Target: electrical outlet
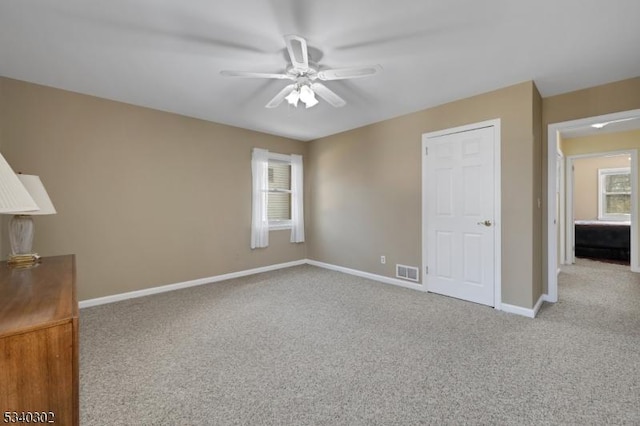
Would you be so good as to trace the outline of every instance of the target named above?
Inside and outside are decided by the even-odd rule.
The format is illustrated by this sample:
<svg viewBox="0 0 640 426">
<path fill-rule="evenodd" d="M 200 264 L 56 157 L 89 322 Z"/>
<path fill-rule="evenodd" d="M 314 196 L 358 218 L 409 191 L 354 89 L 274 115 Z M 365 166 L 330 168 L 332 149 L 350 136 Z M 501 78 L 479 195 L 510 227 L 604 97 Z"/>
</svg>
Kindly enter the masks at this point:
<svg viewBox="0 0 640 426">
<path fill-rule="evenodd" d="M 380 259 L 380 263 L 382 264 L 386 264 L 386 256 L 381 256 Z"/>
</svg>

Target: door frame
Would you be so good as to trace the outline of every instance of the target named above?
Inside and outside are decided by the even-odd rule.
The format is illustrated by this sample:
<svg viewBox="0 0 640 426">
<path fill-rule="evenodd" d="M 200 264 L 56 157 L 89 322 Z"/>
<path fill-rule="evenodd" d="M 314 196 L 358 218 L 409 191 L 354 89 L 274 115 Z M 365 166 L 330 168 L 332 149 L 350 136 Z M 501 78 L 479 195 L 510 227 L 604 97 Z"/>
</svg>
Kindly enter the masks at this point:
<svg viewBox="0 0 640 426">
<path fill-rule="evenodd" d="M 501 253 L 501 172 L 501 122 L 500 118 L 436 131 L 423 134 L 421 147 L 422 167 L 421 185 L 422 189 L 422 251 L 423 291 L 427 291 L 427 237 L 427 206 L 426 185 L 424 185 L 427 175 L 427 154 L 426 150 L 428 139 L 490 127 L 494 127 L 494 215 L 493 219 L 494 245 L 494 308 L 500 311 L 502 306 L 501 287 L 501 266 L 502 262 Z"/>
<path fill-rule="evenodd" d="M 556 203 L 555 190 L 558 177 L 556 171 L 556 166 L 557 157 L 555 154 L 558 149 L 558 134 L 563 130 L 578 127 L 586 127 L 596 123 L 621 119 L 628 118 L 640 117 L 640 109 L 632 110 L 555 123 L 548 124 L 547 137 L 547 255 L 547 293 L 543 300 L 554 303 L 558 301 L 558 274 L 559 270 L 558 259 L 558 223 L 560 219 L 556 217 Z"/>
<path fill-rule="evenodd" d="M 566 208 L 566 202 L 562 201 L 557 208 L 558 220 L 558 230 L 559 236 L 558 238 L 559 244 L 558 248 L 560 252 L 559 258 L 563 264 L 567 254 L 568 240 L 562 236 L 566 236 L 566 219 L 567 215 Z M 567 195 L 566 190 L 567 186 L 566 182 L 567 174 L 566 163 L 564 155 L 559 149 L 556 155 L 557 166 L 556 173 L 558 173 L 558 177 L 556 189 L 558 196 L 557 200 L 566 200 Z"/>
</svg>

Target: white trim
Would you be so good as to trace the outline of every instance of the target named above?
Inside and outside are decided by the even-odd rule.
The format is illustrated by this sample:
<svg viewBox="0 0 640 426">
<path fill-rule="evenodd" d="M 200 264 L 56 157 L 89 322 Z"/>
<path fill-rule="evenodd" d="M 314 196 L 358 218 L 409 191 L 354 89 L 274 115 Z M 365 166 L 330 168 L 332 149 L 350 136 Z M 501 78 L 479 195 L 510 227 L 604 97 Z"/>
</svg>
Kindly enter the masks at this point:
<svg viewBox="0 0 640 426">
<path fill-rule="evenodd" d="M 557 267 L 557 227 L 555 189 L 557 177 L 556 174 L 556 155 L 551 155 L 551 153 L 556 153 L 558 146 L 558 132 L 565 129 L 576 127 L 585 127 L 595 123 L 635 117 L 640 116 L 640 109 L 627 111 L 568 121 L 557 123 L 548 124 L 547 169 L 547 279 L 547 284 L 549 301 L 554 303 L 558 300 L 556 271 Z M 640 269 L 640 265 L 637 264 L 637 259 L 632 259 L 632 270 L 636 269 Z M 632 232 L 632 245 L 634 237 Z M 638 200 L 633 200 L 636 204 Z"/>
<path fill-rule="evenodd" d="M 379 275 L 344 267 L 307 259 L 307 264 L 319 267 L 365 278 L 384 283 L 420 291 L 427 292 L 425 285 L 412 284 L 402 280 Z M 531 318 L 534 318 L 541 306 L 543 301 L 549 301 L 547 295 L 542 295 L 536 304 L 533 309 L 522 308 L 518 306 L 501 303 L 500 309 L 496 308 L 496 310 L 501 310 L 507 312 Z"/>
<path fill-rule="evenodd" d="M 422 136 L 421 155 L 422 159 L 422 211 L 421 215 L 422 221 L 422 271 L 425 272 L 427 265 L 427 236 L 426 217 L 427 205 L 426 188 L 423 184 L 426 180 L 427 168 L 426 148 L 428 139 L 468 131 L 489 127 L 494 127 L 494 214 L 493 223 L 494 221 L 494 309 L 501 310 L 502 301 L 501 292 L 501 266 L 502 262 L 501 253 L 501 148 L 501 118 L 481 122 L 423 134 Z M 424 291 L 426 291 L 426 285 L 427 277 L 423 272 L 423 277 Z"/>
<path fill-rule="evenodd" d="M 560 173 L 556 188 L 556 190 L 559 194 L 558 199 L 562 200 L 566 200 L 566 163 L 564 160 L 564 155 L 559 148 L 558 150 L 557 159 L 559 166 L 556 171 Z M 566 203 L 561 203 L 558 209 L 558 231 L 561 235 L 566 233 Z M 560 259 L 560 263 L 565 264 L 566 260 L 567 247 L 565 238 L 559 238 L 560 244 L 559 248 L 560 252 L 559 256 L 556 258 Z"/>
<path fill-rule="evenodd" d="M 147 296 L 206 284 L 210 284 L 222 281 L 290 267 L 302 265 L 306 264 L 361 277 L 388 284 L 390 284 L 415 290 L 423 291 L 423 286 L 419 284 L 414 284 L 402 280 L 357 270 L 307 259 L 300 260 L 263 267 L 220 275 L 183 282 L 155 287 L 124 293 L 92 299 L 84 300 L 79 302 L 79 308 L 86 308 L 130 299 Z"/>
<path fill-rule="evenodd" d="M 269 221 L 269 231 L 286 230 L 290 230 L 292 227 L 292 221 L 290 220 L 283 220 L 279 221 L 275 220 L 273 221 Z"/>
<path fill-rule="evenodd" d="M 530 318 L 535 318 L 535 313 L 533 309 L 525 308 L 510 304 L 502 303 L 501 310 L 504 312 L 518 315 Z"/>
<path fill-rule="evenodd" d="M 638 222 L 639 218 L 638 205 L 638 149 L 633 149 L 629 151 L 631 155 L 631 161 L 630 165 L 631 169 L 632 192 L 630 236 L 630 269 L 634 272 L 640 272 L 640 254 L 638 248 L 638 240 L 639 236 L 638 231 L 639 226 Z"/>
<path fill-rule="evenodd" d="M 419 284 L 414 284 L 398 279 L 384 276 L 362 271 L 326 263 L 313 260 L 307 259 L 306 263 L 310 265 L 322 268 L 340 272 L 384 283 L 407 288 L 415 290 L 424 291 L 423 285 Z"/>
<path fill-rule="evenodd" d="M 541 307 L 544 301 L 550 302 L 548 295 L 542 294 L 535 305 L 532 309 L 525 308 L 513 305 L 507 304 L 502 303 L 502 311 L 523 316 L 530 318 L 535 318 Z"/>
<path fill-rule="evenodd" d="M 262 267 L 236 272 L 172 284 L 160 286 L 129 292 L 97 298 L 80 301 L 79 308 L 85 308 L 141 297 L 207 284 L 209 284 L 222 281 L 285 268 L 302 265 L 308 263 L 305 258 L 300 260 L 294 261 Z"/>
<path fill-rule="evenodd" d="M 382 283 L 419 291 L 426 292 L 424 285 L 411 283 L 398 279 L 326 263 L 308 259 L 299 260 L 241 271 L 189 281 L 155 287 L 124 293 L 80 301 L 79 305 L 80 309 L 106 304 L 187 288 L 202 285 L 209 284 L 242 277 L 306 264 L 368 279 Z M 502 311 L 534 318 L 543 300 L 548 301 L 548 295 L 542 295 L 534 309 L 528 309 L 512 305 L 501 304 Z"/>
<path fill-rule="evenodd" d="M 273 152 L 269 152 L 268 159 L 274 161 L 281 162 L 289 164 L 291 163 L 291 155 L 287 154 L 282 154 Z"/>
<path fill-rule="evenodd" d="M 565 198 L 559 198 L 564 206 L 564 238 L 558 238 L 564 242 L 566 249 L 561 263 L 570 265 L 575 263 L 575 240 L 574 242 L 575 233 L 574 212 L 574 207 L 573 203 L 574 197 L 574 159 L 572 155 L 565 158 L 566 165 L 565 170 L 566 170 L 565 181 L 566 185 Z M 559 217 L 557 221 L 561 221 Z"/>
</svg>

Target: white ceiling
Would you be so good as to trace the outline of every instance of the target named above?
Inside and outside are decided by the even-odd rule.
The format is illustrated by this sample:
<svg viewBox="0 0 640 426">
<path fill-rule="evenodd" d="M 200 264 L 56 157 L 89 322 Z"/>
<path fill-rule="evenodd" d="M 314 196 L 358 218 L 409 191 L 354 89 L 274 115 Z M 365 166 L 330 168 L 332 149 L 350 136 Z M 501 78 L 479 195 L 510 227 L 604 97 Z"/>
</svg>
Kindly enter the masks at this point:
<svg viewBox="0 0 640 426">
<path fill-rule="evenodd" d="M 303 140 L 313 139 L 528 80 L 535 81 L 543 97 L 640 75 L 640 1 L 636 0 L 349 0 L 18 0 L 0 0 L 0 75 L 217 122 Z M 380 75 L 354 80 L 325 83 L 349 103 L 338 110 L 322 102 L 312 109 L 294 108 L 284 103 L 273 111 L 263 107 L 288 81 L 236 79 L 220 76 L 221 69 L 282 73 L 286 66 L 283 34 L 296 34 L 306 38 L 310 46 L 319 49 L 323 58 L 313 58 L 324 68 L 335 68 L 377 64 L 383 66 Z"/>
<path fill-rule="evenodd" d="M 563 129 L 561 131 L 562 137 L 566 139 L 583 137 L 602 134 L 626 132 L 640 129 L 640 117 L 636 117 L 631 119 L 624 119 L 624 121 L 614 121 L 610 123 L 606 120 L 593 119 L 593 123 L 609 123 L 605 127 L 599 128 L 595 128 L 590 125 Z"/>
</svg>

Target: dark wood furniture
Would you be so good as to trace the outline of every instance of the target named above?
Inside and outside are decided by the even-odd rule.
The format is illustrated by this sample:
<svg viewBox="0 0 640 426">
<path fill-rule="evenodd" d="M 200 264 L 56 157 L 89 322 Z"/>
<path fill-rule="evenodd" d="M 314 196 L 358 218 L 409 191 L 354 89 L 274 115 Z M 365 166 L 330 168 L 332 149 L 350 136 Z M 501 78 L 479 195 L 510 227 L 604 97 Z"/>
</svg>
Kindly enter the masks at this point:
<svg viewBox="0 0 640 426">
<path fill-rule="evenodd" d="M 575 255 L 578 257 L 623 261 L 630 261 L 630 224 L 614 224 L 606 222 L 601 224 L 593 223 L 575 223 Z"/>
<path fill-rule="evenodd" d="M 0 262 L 0 422 L 4 421 L 4 412 L 16 412 L 18 416 L 28 413 L 52 413 L 55 425 L 79 425 L 78 310 L 75 279 L 75 257 L 71 255 L 42 258 L 41 263 L 33 267 L 23 269 L 10 267 L 4 262 Z M 47 414 L 49 421 L 52 414 Z"/>
</svg>

